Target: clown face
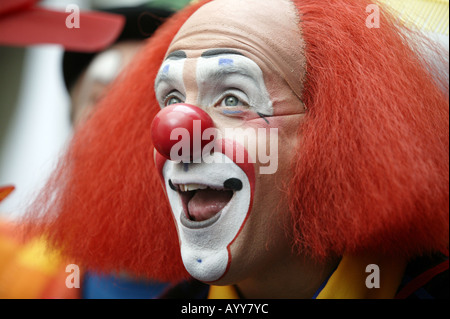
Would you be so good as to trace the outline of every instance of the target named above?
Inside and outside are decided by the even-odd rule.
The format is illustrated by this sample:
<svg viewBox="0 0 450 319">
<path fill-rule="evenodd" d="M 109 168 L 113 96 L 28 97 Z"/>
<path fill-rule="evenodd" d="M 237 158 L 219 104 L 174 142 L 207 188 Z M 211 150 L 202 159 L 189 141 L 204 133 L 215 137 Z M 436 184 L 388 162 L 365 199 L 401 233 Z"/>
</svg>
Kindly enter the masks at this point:
<svg viewBox="0 0 450 319">
<path fill-rule="evenodd" d="M 184 265 L 190 274 L 201 281 L 222 284 L 234 283 L 244 279 L 252 272 L 261 270 L 266 265 L 273 265 L 290 253 L 291 245 L 283 228 L 287 220 L 288 205 L 282 200 L 289 177 L 290 164 L 298 139 L 297 132 L 305 110 L 300 98 L 304 69 L 303 44 L 294 7 L 289 1 L 269 0 L 262 5 L 260 1 L 216 0 L 198 10 L 181 29 L 173 41 L 155 81 L 155 93 L 161 108 L 171 107 L 175 112 L 180 102 L 207 114 L 214 124 L 214 147 L 203 153 L 201 159 L 181 162 L 168 159 L 156 151 L 155 158 L 172 210 L 178 232 Z M 288 42 L 277 43 L 276 33 L 285 35 Z M 283 22 L 276 20 L 280 16 L 287 17 Z M 166 118 L 157 121 L 171 121 Z"/>
</svg>

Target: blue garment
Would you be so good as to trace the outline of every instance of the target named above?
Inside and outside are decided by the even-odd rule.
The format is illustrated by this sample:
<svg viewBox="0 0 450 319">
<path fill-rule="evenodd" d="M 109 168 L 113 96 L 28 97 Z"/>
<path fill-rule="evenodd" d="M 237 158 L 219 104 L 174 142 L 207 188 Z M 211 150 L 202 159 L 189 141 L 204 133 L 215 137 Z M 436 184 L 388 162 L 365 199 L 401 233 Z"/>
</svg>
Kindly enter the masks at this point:
<svg viewBox="0 0 450 319">
<path fill-rule="evenodd" d="M 85 299 L 154 299 L 160 296 L 166 289 L 169 285 L 165 283 L 135 279 L 131 278 L 114 275 L 97 274 L 89 272 L 84 275 L 82 287 L 82 298 Z"/>
</svg>

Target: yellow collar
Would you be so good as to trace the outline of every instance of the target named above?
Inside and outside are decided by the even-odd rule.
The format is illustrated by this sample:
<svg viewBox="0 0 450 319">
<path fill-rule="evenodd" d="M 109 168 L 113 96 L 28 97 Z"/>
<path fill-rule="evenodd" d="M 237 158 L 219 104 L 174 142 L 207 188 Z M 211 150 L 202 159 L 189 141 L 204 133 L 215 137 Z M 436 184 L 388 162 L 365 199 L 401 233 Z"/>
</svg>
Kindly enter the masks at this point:
<svg viewBox="0 0 450 319">
<path fill-rule="evenodd" d="M 344 256 L 336 269 L 329 279 L 326 285 L 318 295 L 316 299 L 393 299 L 400 284 L 406 266 L 406 262 L 402 260 L 384 257 L 362 256 Z M 378 271 L 379 279 L 379 288 L 368 288 L 365 281 L 369 281 L 369 286 L 372 277 L 377 275 Z M 367 267 L 374 264 L 376 267 Z"/>
<path fill-rule="evenodd" d="M 384 257 L 356 256 L 344 256 L 336 269 L 330 277 L 324 288 L 318 294 L 317 299 L 393 299 L 400 284 L 406 266 L 406 262 L 396 259 Z M 209 292 L 208 299 L 239 299 L 236 289 L 232 286 L 211 286 Z M 371 276 L 375 276 L 379 269 L 379 274 L 380 282 L 379 288 L 368 288 L 366 285 L 366 280 L 372 283 Z M 367 268 L 368 265 L 375 265 L 379 268 Z"/>
<path fill-rule="evenodd" d="M 239 297 L 236 290 L 233 286 L 215 286 L 211 285 L 209 290 L 208 297 L 208 299 L 239 299 Z"/>
</svg>

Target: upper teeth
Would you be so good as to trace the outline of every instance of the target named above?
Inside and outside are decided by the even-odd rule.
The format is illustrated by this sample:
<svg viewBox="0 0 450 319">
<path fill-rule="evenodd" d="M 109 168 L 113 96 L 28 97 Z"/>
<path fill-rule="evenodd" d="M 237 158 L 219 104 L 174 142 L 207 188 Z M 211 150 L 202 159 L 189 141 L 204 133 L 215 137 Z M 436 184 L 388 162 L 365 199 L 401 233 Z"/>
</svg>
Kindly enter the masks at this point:
<svg viewBox="0 0 450 319">
<path fill-rule="evenodd" d="M 204 185 L 196 184 L 179 184 L 179 187 L 180 191 L 184 192 L 193 191 L 201 189 L 207 189 L 208 187 Z"/>
</svg>

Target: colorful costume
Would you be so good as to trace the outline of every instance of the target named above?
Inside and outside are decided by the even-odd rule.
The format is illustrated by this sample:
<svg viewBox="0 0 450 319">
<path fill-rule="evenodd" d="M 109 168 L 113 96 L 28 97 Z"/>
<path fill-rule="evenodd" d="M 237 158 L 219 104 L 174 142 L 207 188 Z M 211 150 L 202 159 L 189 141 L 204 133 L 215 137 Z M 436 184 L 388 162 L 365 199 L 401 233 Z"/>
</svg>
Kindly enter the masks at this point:
<svg viewBox="0 0 450 319">
<path fill-rule="evenodd" d="M 46 251 L 45 241 L 38 238 L 24 238 L 21 234 L 22 227 L 10 221 L 0 220 L 0 299 L 16 299 L 62 298 L 67 299 L 78 298 L 78 291 L 75 289 L 68 289 L 65 284 L 67 274 L 65 270 L 67 264 L 64 260 L 58 253 Z M 14 190 L 13 186 L 0 187 L 0 202 L 4 199 Z"/>
<path fill-rule="evenodd" d="M 70 149 L 34 207 L 46 215 L 37 215 L 40 226 L 53 244 L 63 247 L 64 252 L 93 267 L 107 272 L 120 269 L 160 280 L 178 282 L 191 276 L 214 286 L 236 285 L 243 297 L 260 297 L 261 285 L 269 286 L 264 297 L 381 298 L 407 297 L 422 286 L 402 283 L 417 258 L 448 255 L 448 162 L 448 86 L 422 52 L 420 38 L 411 39 L 407 30 L 380 5 L 380 28 L 371 28 L 362 22 L 367 16 L 366 9 L 373 1 L 266 0 L 217 0 L 199 2 L 176 15 L 160 28 L 124 76 L 100 104 L 97 112 L 75 134 Z M 172 133 L 195 133 L 195 121 L 201 124 L 198 132 L 215 135 L 212 143 L 203 143 L 180 145 L 181 156 L 176 161 Z M 445 275 L 449 262 L 438 260 L 421 278 Z M 376 265 L 381 273 L 380 287 L 369 287 L 367 268 Z M 244 128 L 259 133 L 240 140 L 244 131 L 236 128 Z M 264 158 L 260 151 L 276 152 L 276 157 Z M 445 291 L 431 293 L 441 297 L 449 293 Z M 169 134 L 157 134 L 166 128 Z M 298 284 L 289 290 L 284 286 Z M 190 155 L 184 156 L 185 145 Z"/>
</svg>

